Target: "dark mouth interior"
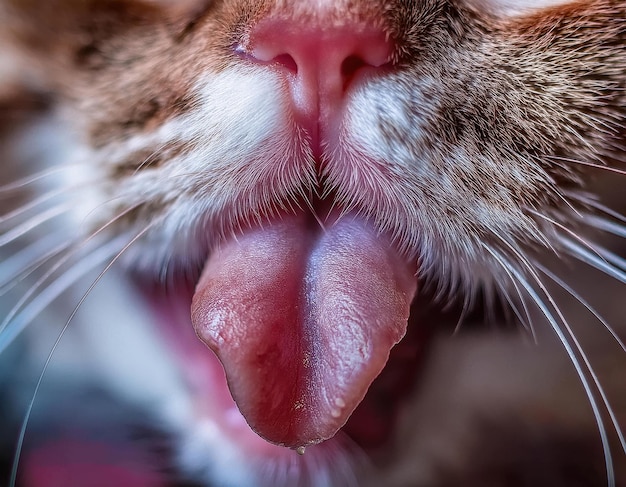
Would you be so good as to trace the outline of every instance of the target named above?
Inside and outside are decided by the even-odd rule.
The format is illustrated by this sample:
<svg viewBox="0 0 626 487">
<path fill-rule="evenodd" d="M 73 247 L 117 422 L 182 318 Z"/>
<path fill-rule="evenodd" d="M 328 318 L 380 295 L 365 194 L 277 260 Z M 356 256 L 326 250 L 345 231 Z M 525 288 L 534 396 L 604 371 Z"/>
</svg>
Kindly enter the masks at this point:
<svg viewBox="0 0 626 487">
<path fill-rule="evenodd" d="M 371 385 L 364 399 L 354 412 L 342 430 L 364 450 L 374 452 L 386 444 L 395 428 L 395 423 L 399 411 L 414 390 L 418 381 L 422 363 L 426 356 L 427 344 L 431 332 L 427 327 L 409 326 L 407 333 L 403 340 L 391 350 L 389 359 L 384 369 Z"/>
<path fill-rule="evenodd" d="M 403 340 L 392 349 L 386 366 L 378 377 L 372 384 L 364 400 L 357 408 L 342 430 L 363 449 L 374 455 L 383 452 L 389 441 L 393 438 L 399 413 L 415 393 L 419 394 L 420 378 L 423 370 L 427 366 L 431 341 L 438 335 L 450 336 L 456 333 L 472 333 L 487 328 L 497 328 L 501 330 L 519 330 L 519 326 L 504 304 L 497 299 L 492 303 L 483 303 L 480 292 L 475 305 L 466 310 L 462 299 L 452 297 L 449 302 L 443 302 L 435 297 L 432 286 L 423 286 L 425 290 L 417 296 L 412 306 L 407 332 Z"/>
</svg>

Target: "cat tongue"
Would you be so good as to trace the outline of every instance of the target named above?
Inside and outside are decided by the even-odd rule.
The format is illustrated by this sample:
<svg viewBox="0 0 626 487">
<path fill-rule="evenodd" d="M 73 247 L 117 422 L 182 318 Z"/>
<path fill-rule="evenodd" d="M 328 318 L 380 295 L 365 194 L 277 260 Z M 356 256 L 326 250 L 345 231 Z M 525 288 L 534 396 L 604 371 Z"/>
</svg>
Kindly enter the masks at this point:
<svg viewBox="0 0 626 487">
<path fill-rule="evenodd" d="M 223 364 L 231 393 L 241 412 L 255 432 L 270 442 L 294 448 L 320 442 L 333 436 L 345 423 L 387 361 L 390 350 L 405 334 L 411 301 L 416 289 L 414 268 L 392 248 L 387 238 L 378 234 L 365 221 L 346 216 L 324 230 L 310 228 L 304 216 L 291 216 L 251 230 L 225 243 L 206 263 L 192 302 L 192 321 L 197 334 L 216 354 Z"/>
</svg>

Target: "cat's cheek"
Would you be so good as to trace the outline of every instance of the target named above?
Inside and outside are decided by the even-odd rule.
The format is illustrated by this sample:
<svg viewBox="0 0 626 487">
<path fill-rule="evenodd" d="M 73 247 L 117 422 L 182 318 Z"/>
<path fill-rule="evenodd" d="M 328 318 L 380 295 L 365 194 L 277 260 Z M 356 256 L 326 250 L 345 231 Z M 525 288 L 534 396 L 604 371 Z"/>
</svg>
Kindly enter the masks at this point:
<svg viewBox="0 0 626 487">
<path fill-rule="evenodd" d="M 199 135 L 203 132 L 211 134 L 217 129 L 221 139 L 211 140 L 211 144 L 230 143 L 221 150 L 247 151 L 250 146 L 255 146 L 270 134 L 289 122 L 286 116 L 287 112 L 281 104 L 281 86 L 276 76 L 265 70 L 251 66 L 232 66 L 217 74 L 208 74 L 200 78 L 192 91 L 198 101 L 188 120 L 186 138 Z"/>
<path fill-rule="evenodd" d="M 83 172 L 92 177 L 98 173 L 98 189 L 107 188 L 85 207 L 89 213 L 85 218 L 91 231 L 111 220 L 113 227 L 131 228 L 131 233 L 142 231 L 141 224 L 158 221 L 145 240 L 134 246 L 143 248 L 132 260 L 139 260 L 138 267 L 159 267 L 167 256 L 183 264 L 193 261 L 225 235 L 245 226 L 260 215 L 270 215 L 280 207 L 279 200 L 287 209 L 296 197 L 310 191 L 315 184 L 314 164 L 306 133 L 296 125 L 286 93 L 288 89 L 271 70 L 241 64 L 225 69 L 218 74 L 207 73 L 196 82 L 190 96 L 194 101 L 189 110 L 165 122 L 151 131 L 134 135 L 81 156 L 90 163 Z M 177 149 L 167 160 L 161 161 L 158 154 L 173 146 Z"/>
<path fill-rule="evenodd" d="M 393 161 L 398 164 L 416 160 L 424 157 L 424 151 L 420 150 L 429 130 L 427 116 L 433 105 L 420 98 L 421 87 L 415 84 L 409 85 L 393 78 L 389 78 L 370 83 L 356 93 L 348 106 L 344 123 L 344 138 L 341 142 L 345 145 L 368 155 L 370 159 L 378 161 Z M 412 170 L 418 171 L 425 166 L 416 164 Z M 418 105 L 421 110 L 415 110 Z"/>
</svg>

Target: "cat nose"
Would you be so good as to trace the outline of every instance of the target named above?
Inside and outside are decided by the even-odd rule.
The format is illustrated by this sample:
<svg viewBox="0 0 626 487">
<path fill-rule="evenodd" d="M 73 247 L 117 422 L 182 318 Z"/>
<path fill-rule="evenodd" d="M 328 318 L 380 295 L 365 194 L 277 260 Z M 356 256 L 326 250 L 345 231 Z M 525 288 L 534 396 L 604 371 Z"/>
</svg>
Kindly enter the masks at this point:
<svg viewBox="0 0 626 487">
<path fill-rule="evenodd" d="M 347 94 L 354 86 L 389 63 L 393 50 L 393 43 L 381 28 L 358 24 L 352 24 L 336 26 L 304 25 L 287 21 L 266 20 L 261 22 L 252 28 L 245 51 L 250 59 L 256 63 L 269 65 L 280 71 L 289 84 L 297 118 L 304 123 L 328 118 L 341 109 Z"/>
</svg>

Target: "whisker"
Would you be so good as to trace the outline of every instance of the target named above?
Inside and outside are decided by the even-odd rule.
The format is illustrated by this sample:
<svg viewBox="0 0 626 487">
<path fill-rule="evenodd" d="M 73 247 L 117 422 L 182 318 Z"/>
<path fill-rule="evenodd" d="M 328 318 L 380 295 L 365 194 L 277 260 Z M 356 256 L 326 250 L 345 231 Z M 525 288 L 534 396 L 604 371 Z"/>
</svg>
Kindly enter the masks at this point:
<svg viewBox="0 0 626 487">
<path fill-rule="evenodd" d="M 536 216 L 545 220 L 557 227 L 561 229 L 570 235 L 576 240 L 582 244 L 589 249 L 593 253 L 597 253 L 598 257 L 602 257 L 596 248 L 592 244 L 588 242 L 579 235 L 559 222 L 547 216 L 535 211 L 531 209 L 529 211 Z"/>
<path fill-rule="evenodd" d="M 535 328 L 532 320 L 530 314 L 526 300 L 523 295 L 516 281 L 513 279 L 513 284 L 515 288 L 523 308 L 531 333 L 534 343 L 538 344 L 538 340 Z"/>
<path fill-rule="evenodd" d="M 495 305 L 494 307 L 495 299 L 493 289 L 495 289 L 491 286 L 485 286 L 483 290 L 483 301 L 485 313 L 484 312 L 485 321 L 491 328 L 495 328 L 497 326 L 498 320 L 496 316 Z"/>
<path fill-rule="evenodd" d="M 558 196 L 569 208 L 576 215 L 581 219 L 582 215 L 579 209 L 575 207 L 573 203 L 569 200 L 563 192 L 558 190 L 553 190 L 554 194 Z"/>
<path fill-rule="evenodd" d="M 620 426 L 612 407 L 595 371 L 575 334 L 559 308 L 552 297 L 548 292 L 546 287 L 538 276 L 534 276 L 535 280 L 542 290 L 557 313 L 558 317 L 565 327 L 571 339 L 583 360 L 588 370 L 608 412 L 615 430 L 618 436 L 623 451 L 626 455 L 626 442 Z"/>
<path fill-rule="evenodd" d="M 118 251 L 112 259 L 96 278 L 83 295 L 73 310 L 58 336 L 45 362 L 41 373 L 36 384 L 32 397 L 27 408 L 26 413 L 20 431 L 16 448 L 16 453 L 13 461 L 9 485 L 15 487 L 16 483 L 19 463 L 24 440 L 27 426 L 33 409 L 34 403 L 44 378 L 46 372 L 51 362 L 52 358 L 71 322 L 78 311 L 91 292 L 102 278 L 121 256 L 151 228 L 159 221 L 155 220 L 147 226 L 127 243 L 122 249 Z M 112 242 L 117 243 L 118 238 Z"/>
<path fill-rule="evenodd" d="M 609 487 L 615 487 L 614 469 L 611 451 L 607 433 L 600 411 L 589 382 L 585 374 L 573 348 L 560 326 L 546 305 L 536 291 L 519 271 L 502 257 L 496 250 L 492 249 L 488 246 L 484 246 L 485 250 L 490 253 L 495 260 L 503 267 L 507 267 L 515 278 L 522 286 L 538 308 L 548 321 L 564 348 L 580 380 L 594 415 L 601 439 L 604 453 L 608 484 Z M 561 319 L 560 311 L 553 301 L 550 295 L 544 291 L 544 287 L 539 279 L 538 284 Z M 567 328 L 571 337 L 571 332 L 566 322 L 563 322 Z M 596 381 L 595 375 L 591 368 L 590 372 Z M 587 364 L 586 356 L 583 354 L 583 358 Z M 603 394 L 603 399 L 607 398 Z M 575 337 L 572 337 L 576 342 Z"/>
<path fill-rule="evenodd" d="M 528 259 L 523 256 L 520 252 L 503 239 L 501 239 L 514 253 L 522 264 L 526 267 L 530 275 L 540 288 L 548 300 L 566 329 L 571 339 L 575 345 L 595 383 L 596 387 L 600 393 L 604 404 L 610 415 L 613 425 L 618 436 L 624 453 L 626 453 L 626 443 L 619 424 L 617 421 L 604 390 L 580 343 L 552 296 Z M 511 267 L 512 273 L 515 269 Z"/>
<path fill-rule="evenodd" d="M 622 175 L 626 175 L 626 170 L 619 169 L 611 166 L 594 163 L 558 156 L 551 156 L 551 159 L 555 159 L 560 160 L 566 162 L 578 164 L 591 167 L 616 173 Z"/>
<path fill-rule="evenodd" d="M 514 287 L 525 312 L 527 322 L 534 342 L 538 343 L 536 332 L 534 328 L 528 307 L 516 280 L 513 275 L 512 275 L 508 266 L 501 266 L 504 271 L 507 275 Z M 498 239 L 504 242 L 509 248 L 513 247 L 505 241 L 503 238 L 498 235 Z M 488 248 L 487 244 L 482 243 L 483 248 Z M 520 254 L 513 249 L 515 253 Z M 524 260 L 523 256 L 519 256 Z M 523 323 L 523 319 L 519 321 Z"/>
<path fill-rule="evenodd" d="M 43 289 L 34 300 L 17 312 L 10 315 L 10 320 L 6 320 L 0 328 L 0 355 L 4 352 L 32 321 L 56 299 L 80 279 L 118 251 L 120 237 L 95 250 L 90 252 L 87 256 L 72 265 L 69 269 Z"/>
<path fill-rule="evenodd" d="M 134 175 L 138 174 L 142 169 L 144 169 L 153 163 L 153 161 L 157 159 L 161 154 L 168 146 L 169 141 L 165 141 L 156 148 L 147 156 L 143 160 L 134 171 L 133 174 Z"/>
<path fill-rule="evenodd" d="M 6 328 L 13 319 L 20 311 L 25 304 L 30 298 L 44 283 L 50 277 L 83 248 L 81 245 L 72 249 L 63 256 L 42 275 L 16 302 L 0 324 L 0 337 L 4 334 Z M 83 245 L 87 243 L 86 240 Z"/>
<path fill-rule="evenodd" d="M 559 239 L 569 252 L 571 256 L 579 260 L 600 271 L 622 283 L 626 284 L 626 273 L 615 267 L 602 258 L 598 257 L 569 239 L 562 237 Z"/>
<path fill-rule="evenodd" d="M 0 196 L 6 196 L 2 193 L 10 193 L 21 190 L 30 185 L 48 177 L 62 172 L 69 169 L 80 167 L 80 164 L 65 164 L 50 169 L 42 170 L 42 171 L 17 180 L 7 184 L 0 186 Z"/>
<path fill-rule="evenodd" d="M 467 314 L 469 310 L 469 303 L 467 299 L 465 299 L 463 305 L 459 318 L 452 333 L 452 336 L 455 336 L 459 334 L 461 330 L 461 328 L 467 316 Z"/>
<path fill-rule="evenodd" d="M 52 258 L 67 250 L 71 247 L 72 243 L 65 242 L 49 250 L 36 259 L 32 260 L 32 254 L 31 248 L 36 246 L 33 244 L 25 249 L 27 255 L 31 258 L 28 260 L 29 264 L 25 266 L 15 273 L 7 276 L 3 282 L 0 281 L 0 296 L 3 296 L 25 278 L 30 275 Z M 39 241 L 35 241 L 37 244 Z"/>
<path fill-rule="evenodd" d="M 27 212 L 46 202 L 51 200 L 58 196 L 63 195 L 76 190 L 84 190 L 88 188 L 85 185 L 81 186 L 67 187 L 53 190 L 39 197 L 29 201 L 25 204 L 1 216 L 0 217 L 0 225 Z"/>
<path fill-rule="evenodd" d="M 622 271 L 626 271 L 626 259 L 615 253 L 601 246 L 596 246 L 596 249 L 600 257 L 612 264 Z"/>
<path fill-rule="evenodd" d="M 35 240 L 27 246 L 14 253 L 0 263 L 0 276 L 4 276 L 4 280 L 0 280 L 0 289 L 15 278 L 26 268 L 32 264 L 34 260 L 40 257 L 43 253 L 47 253 L 61 242 L 67 240 L 60 232 L 56 232 Z"/>
<path fill-rule="evenodd" d="M 97 236 L 116 221 L 134 209 L 136 206 L 131 206 L 111 219 L 95 231 L 89 236 L 62 257 L 24 293 L 12 308 L 4 319 L 0 324 L 0 333 L 1 335 L 8 324 L 30 298 L 41 286 L 46 280 L 50 277 L 63 265 L 86 245 Z"/>
<path fill-rule="evenodd" d="M 585 202 L 588 205 L 606 214 L 623 223 L 626 223 L 626 217 L 620 213 L 592 199 L 586 199 Z"/>
<path fill-rule="evenodd" d="M 11 230 L 5 233 L 0 236 L 0 247 L 1 247 L 10 243 L 21 237 L 30 231 L 70 210 L 75 204 L 71 204 L 67 202 L 55 206 L 31 218 L 22 224 L 15 227 Z"/>
<path fill-rule="evenodd" d="M 626 226 L 623 224 L 616 223 L 604 218 L 599 217 L 594 215 L 590 215 L 585 218 L 593 227 L 599 230 L 607 232 L 619 237 L 626 238 Z"/>
<path fill-rule="evenodd" d="M 510 295 L 502 284 L 498 282 L 498 286 L 500 290 L 500 294 L 503 295 L 518 321 L 522 324 L 525 331 L 531 335 L 535 344 L 539 343 L 538 342 L 536 335 L 525 301 L 523 300 L 516 282 L 513 279 L 514 286 L 515 288 L 526 315 L 526 320 L 522 315 L 518 307 Z"/>
<path fill-rule="evenodd" d="M 535 264 L 537 268 L 567 292 L 585 307 L 607 330 L 625 353 L 626 351 L 626 345 L 616 332 L 602 316 L 585 300 L 573 288 L 568 285 L 560 278 L 543 266 L 539 264 Z"/>
</svg>

